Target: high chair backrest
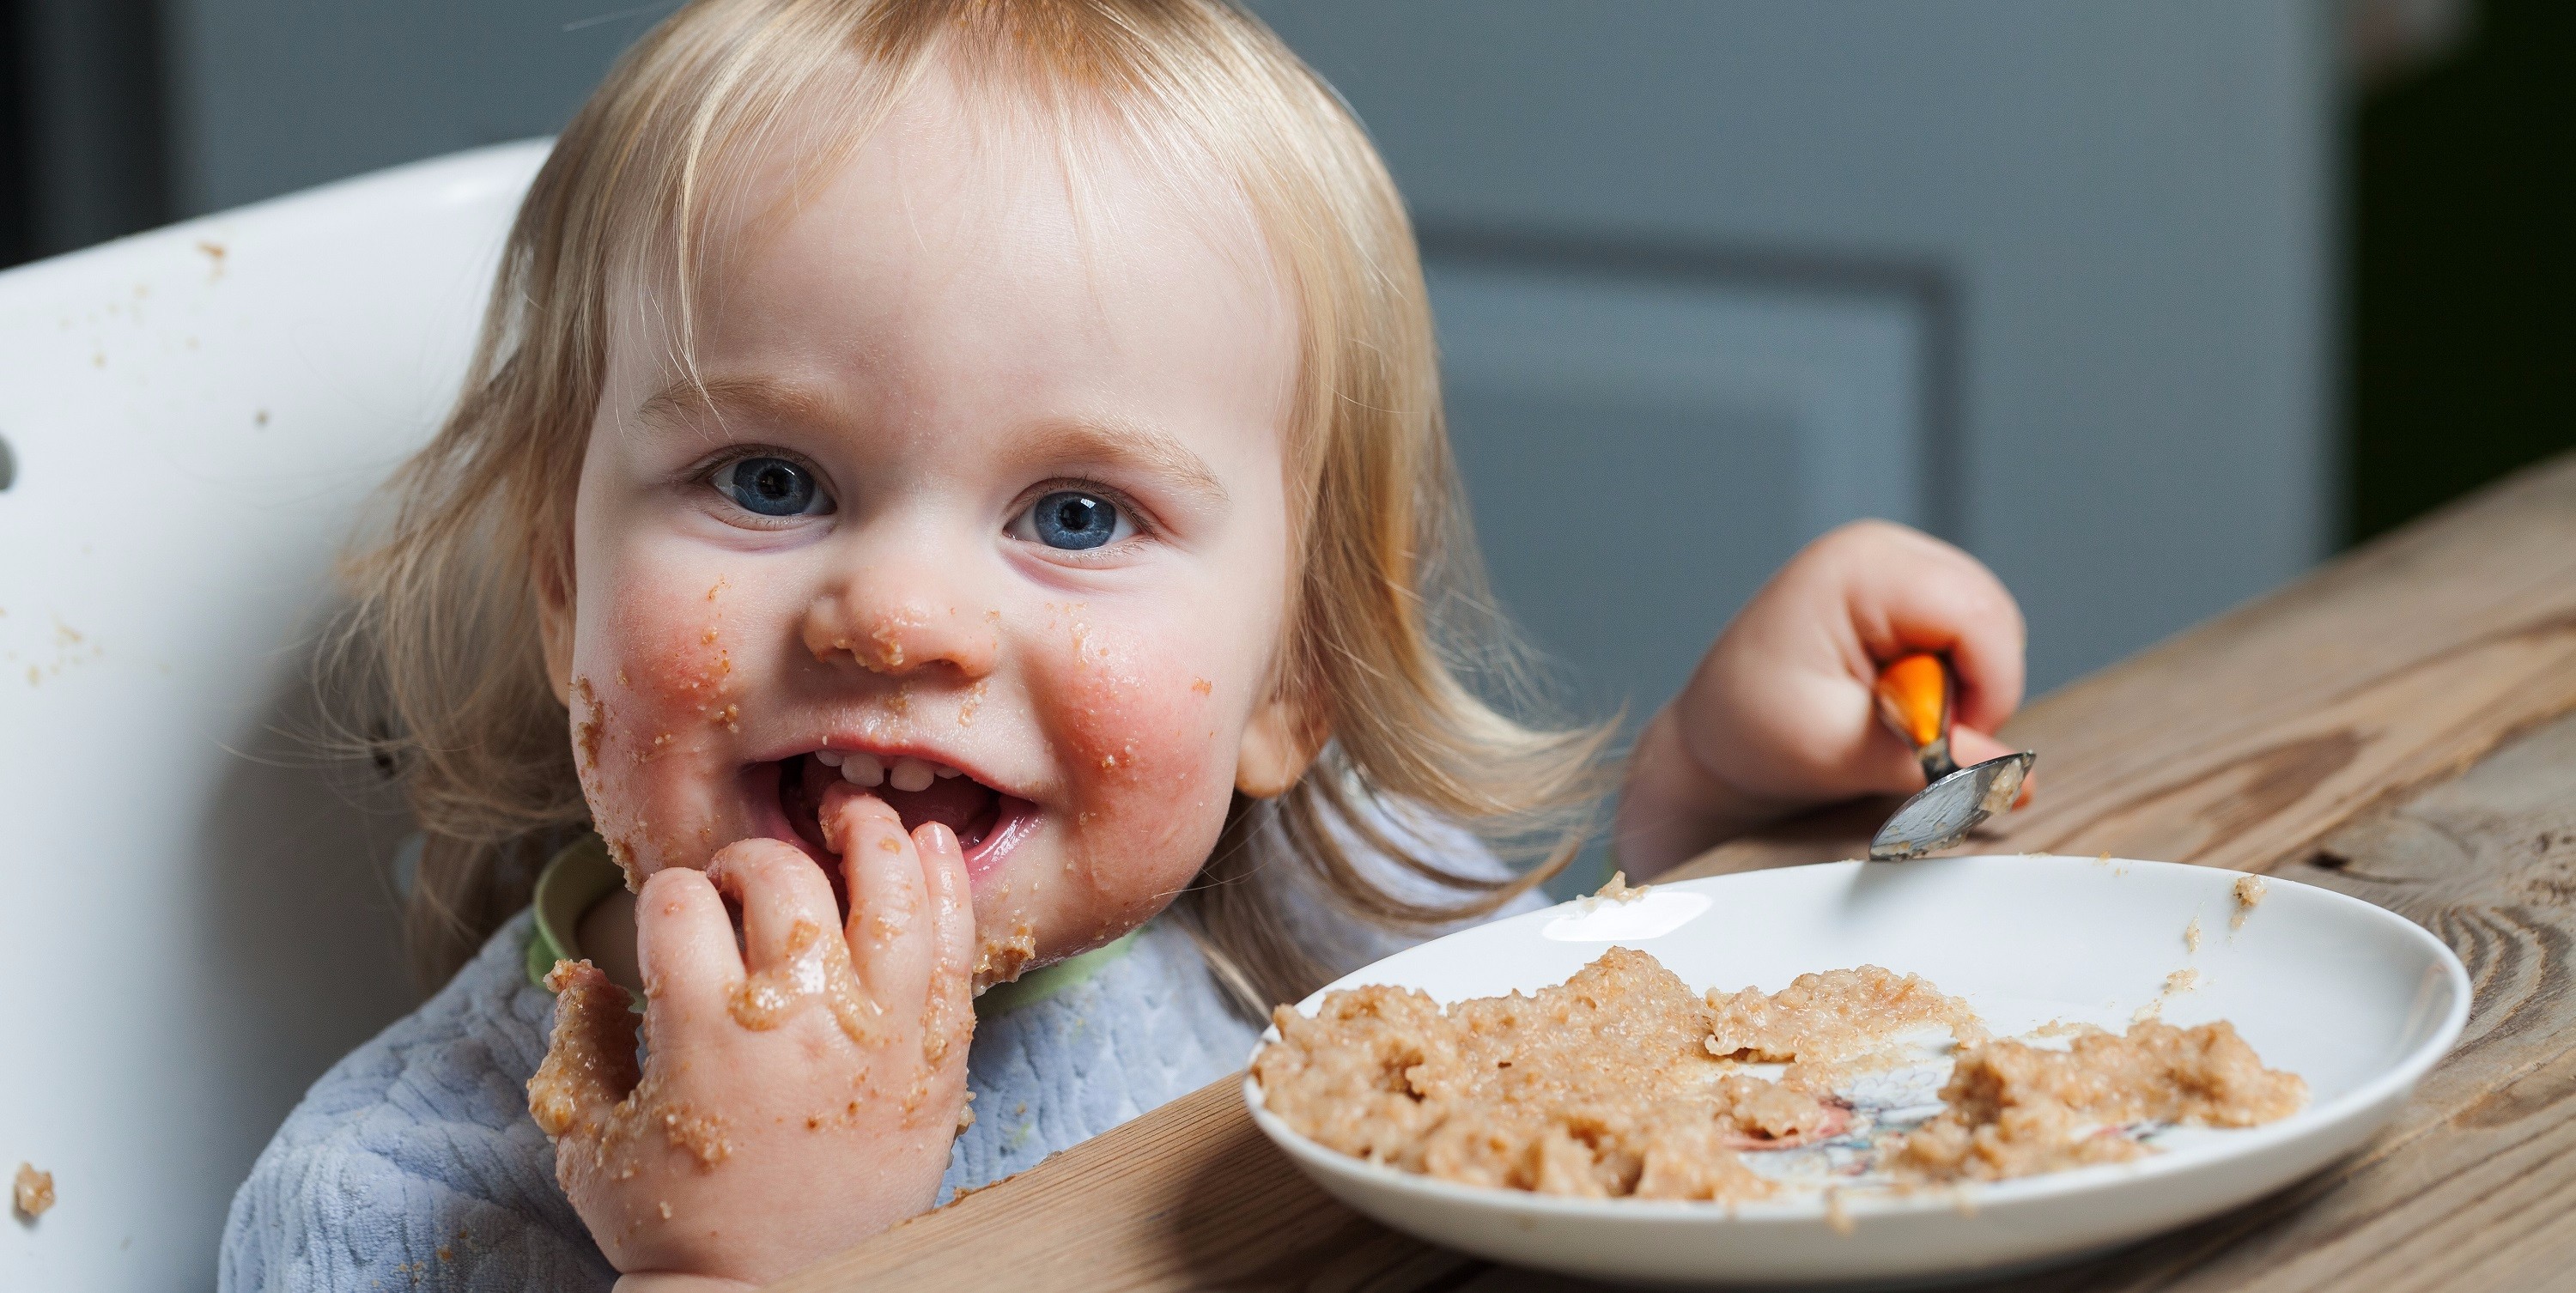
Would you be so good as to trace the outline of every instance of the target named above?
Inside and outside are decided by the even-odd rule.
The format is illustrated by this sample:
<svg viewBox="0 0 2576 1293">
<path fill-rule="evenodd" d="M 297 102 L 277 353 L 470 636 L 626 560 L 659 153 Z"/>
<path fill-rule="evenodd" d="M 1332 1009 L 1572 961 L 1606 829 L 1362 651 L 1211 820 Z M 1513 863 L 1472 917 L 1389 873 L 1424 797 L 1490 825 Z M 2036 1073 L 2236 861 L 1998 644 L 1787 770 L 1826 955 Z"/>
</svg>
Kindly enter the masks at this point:
<svg viewBox="0 0 2576 1293">
<path fill-rule="evenodd" d="M 388 862 L 405 828 L 369 775 L 336 762 L 317 737 L 307 662 L 330 595 L 330 566 L 377 484 L 431 431 L 455 391 L 510 215 L 545 151 L 534 142 L 459 154 L 200 220 L 0 274 L 0 432 L 11 478 L 0 492 L 0 1178 L 24 1160 L 53 1174 L 59 1203 L 35 1222 L 0 1227 L 0 1288 L 167 1290 L 210 1287 L 219 1231 L 231 1193 L 287 1110 L 325 1066 L 410 1006 Z"/>
</svg>

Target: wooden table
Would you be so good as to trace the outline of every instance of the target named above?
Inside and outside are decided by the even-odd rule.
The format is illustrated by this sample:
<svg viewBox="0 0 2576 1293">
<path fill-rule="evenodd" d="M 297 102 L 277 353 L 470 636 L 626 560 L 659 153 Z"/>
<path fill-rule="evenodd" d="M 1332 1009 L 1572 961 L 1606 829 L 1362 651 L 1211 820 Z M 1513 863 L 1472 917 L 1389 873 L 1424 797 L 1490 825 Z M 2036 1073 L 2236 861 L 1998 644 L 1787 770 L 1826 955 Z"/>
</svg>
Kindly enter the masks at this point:
<svg viewBox="0 0 2576 1293">
<path fill-rule="evenodd" d="M 1971 847 L 2170 859 L 2279 874 L 2365 898 L 2423 923 L 2459 953 L 2475 982 L 2475 1009 L 2463 1039 L 2378 1142 L 2316 1177 L 2232 1214 L 2109 1256 L 2005 1284 L 2021 1289 L 2519 1289 L 2576 1280 L 2576 1007 L 2568 953 L 2576 937 L 2576 716 L 2576 607 L 2576 457 L 2536 469 L 2026 708 L 2006 734 L 2042 754 L 2039 800 Z M 1231 1077 L 778 1284 L 786 1290 L 1272 1288 L 1374 1290 L 1573 1288 L 1569 1281 L 1491 1266 L 1387 1231 L 1324 1197 L 1257 1134 Z M 1710 852 L 1675 874 L 1702 875 L 1856 855 L 1885 804 L 1834 810 Z"/>
</svg>

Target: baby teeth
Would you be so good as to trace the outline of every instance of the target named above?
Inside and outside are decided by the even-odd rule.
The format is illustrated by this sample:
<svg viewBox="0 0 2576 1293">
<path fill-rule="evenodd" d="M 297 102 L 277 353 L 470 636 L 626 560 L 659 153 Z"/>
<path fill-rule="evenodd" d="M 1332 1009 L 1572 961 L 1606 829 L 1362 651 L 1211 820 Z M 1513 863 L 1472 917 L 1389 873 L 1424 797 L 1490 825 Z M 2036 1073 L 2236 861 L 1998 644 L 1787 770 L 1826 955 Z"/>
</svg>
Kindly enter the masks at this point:
<svg viewBox="0 0 2576 1293">
<path fill-rule="evenodd" d="M 882 756 L 864 751 L 817 750 L 813 756 L 826 766 L 837 768 L 845 781 L 856 786 L 872 788 L 890 784 L 894 790 L 913 792 L 927 789 L 934 781 L 963 775 L 958 769 L 912 756 L 898 756 L 889 761 Z"/>
<path fill-rule="evenodd" d="M 850 752 L 841 756 L 840 771 L 845 781 L 861 787 L 874 788 L 884 783 L 887 778 L 886 768 L 876 755 L 865 752 Z"/>
<path fill-rule="evenodd" d="M 935 778 L 933 764 L 908 756 L 898 759 L 886 777 L 895 790 L 910 792 L 917 792 L 928 788 Z"/>
</svg>

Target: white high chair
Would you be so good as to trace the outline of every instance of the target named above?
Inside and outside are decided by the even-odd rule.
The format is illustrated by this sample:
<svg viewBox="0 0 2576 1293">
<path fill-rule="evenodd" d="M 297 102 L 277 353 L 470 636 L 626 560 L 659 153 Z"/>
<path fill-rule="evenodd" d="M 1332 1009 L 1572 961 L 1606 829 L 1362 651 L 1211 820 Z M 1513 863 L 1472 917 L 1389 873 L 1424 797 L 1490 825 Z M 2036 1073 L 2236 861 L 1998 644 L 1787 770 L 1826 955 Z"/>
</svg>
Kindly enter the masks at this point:
<svg viewBox="0 0 2576 1293">
<path fill-rule="evenodd" d="M 312 746 L 307 661 L 337 552 L 372 490 L 435 426 L 456 388 L 508 221 L 546 146 L 529 142 L 454 155 L 173 227 L 0 274 L 0 434 L 15 476 L 0 493 L 0 1180 L 24 1160 L 53 1173 L 60 1202 L 37 1221 L 0 1224 L 0 1289 L 210 1289 L 225 1206 L 260 1148 L 315 1076 L 413 1003 L 397 939 L 389 857 L 405 827 L 377 786 Z"/>
</svg>

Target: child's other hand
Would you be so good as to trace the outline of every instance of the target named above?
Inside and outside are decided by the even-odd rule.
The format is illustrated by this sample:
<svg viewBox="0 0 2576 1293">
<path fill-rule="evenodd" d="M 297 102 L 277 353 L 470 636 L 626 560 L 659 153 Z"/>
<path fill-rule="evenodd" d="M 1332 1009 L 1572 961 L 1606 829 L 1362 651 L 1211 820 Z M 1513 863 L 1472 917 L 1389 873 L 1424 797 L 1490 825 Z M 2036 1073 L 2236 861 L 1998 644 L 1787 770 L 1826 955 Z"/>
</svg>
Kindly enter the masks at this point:
<svg viewBox="0 0 2576 1293">
<path fill-rule="evenodd" d="M 557 966 L 558 1010 L 550 1051 L 530 1087 L 531 1112 L 556 1145 L 558 1179 L 628 1288 L 693 1285 L 683 1275 L 766 1283 L 930 1207 L 964 1117 L 973 934 L 968 882 L 956 836 L 934 822 L 907 836 L 896 813 L 877 799 L 842 786 L 822 810 L 853 903 L 844 928 L 826 875 L 798 849 L 774 840 L 746 840 L 723 849 L 707 872 L 665 869 L 647 881 L 636 907 L 648 1053 L 639 1073 L 627 995 L 586 963 Z M 724 902 L 729 896 L 743 908 L 743 945 L 739 950 Z"/>
<path fill-rule="evenodd" d="M 1911 649 L 1946 650 L 1960 682 L 1952 751 L 1962 766 L 2010 752 L 1989 735 L 2017 707 L 2023 686 L 2025 622 L 2001 581 L 1967 553 L 1904 526 L 1866 520 L 1841 527 L 1817 539 L 1783 567 L 1722 632 L 1682 692 L 1649 722 L 1632 756 L 1614 830 L 1620 861 L 1634 875 L 1651 875 L 1761 822 L 1812 805 L 1867 794 L 1911 793 L 1925 784 L 1920 768 L 1902 742 L 1877 719 L 1871 688 L 1880 665 Z"/>
</svg>

